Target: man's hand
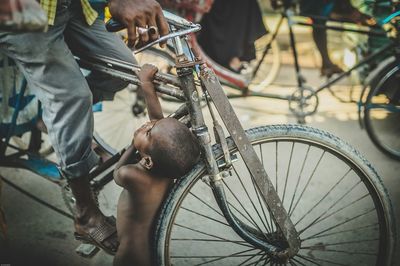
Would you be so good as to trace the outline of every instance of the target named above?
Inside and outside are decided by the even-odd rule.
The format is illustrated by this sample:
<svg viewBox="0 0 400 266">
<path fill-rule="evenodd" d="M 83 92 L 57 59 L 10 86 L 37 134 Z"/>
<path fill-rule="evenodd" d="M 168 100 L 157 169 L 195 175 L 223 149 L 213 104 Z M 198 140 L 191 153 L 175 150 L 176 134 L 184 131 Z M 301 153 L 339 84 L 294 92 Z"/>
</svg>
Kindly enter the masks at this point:
<svg viewBox="0 0 400 266">
<path fill-rule="evenodd" d="M 133 47 L 136 45 L 137 49 L 150 41 L 153 41 L 164 35 L 168 34 L 169 30 L 168 25 L 163 15 L 161 7 L 155 0 L 110 0 L 109 3 L 110 14 L 127 27 L 128 39 L 128 46 Z M 146 28 L 151 26 L 155 27 L 159 30 L 150 34 L 147 32 L 139 34 L 139 40 L 137 40 L 137 31 L 136 27 Z M 165 45 L 165 42 L 160 44 L 161 46 Z"/>
</svg>

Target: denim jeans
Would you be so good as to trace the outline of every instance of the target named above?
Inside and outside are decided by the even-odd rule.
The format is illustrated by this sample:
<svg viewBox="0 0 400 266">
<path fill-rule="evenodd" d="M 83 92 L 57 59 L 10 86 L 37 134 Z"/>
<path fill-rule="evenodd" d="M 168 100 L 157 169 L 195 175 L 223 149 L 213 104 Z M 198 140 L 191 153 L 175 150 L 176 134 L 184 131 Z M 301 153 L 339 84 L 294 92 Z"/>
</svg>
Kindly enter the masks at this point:
<svg viewBox="0 0 400 266">
<path fill-rule="evenodd" d="M 55 23 L 46 33 L 18 33 L 0 32 L 0 49 L 14 59 L 26 78 L 31 89 L 41 102 L 43 107 L 43 119 L 47 127 L 50 139 L 60 162 L 59 163 L 63 175 L 70 179 L 87 175 L 92 168 L 98 164 L 99 158 L 91 149 L 93 126 L 93 116 L 91 108 L 94 97 L 96 101 L 111 100 L 116 92 L 127 86 L 126 82 L 94 71 L 85 79 L 73 55 L 78 50 L 87 54 L 103 55 L 132 63 L 136 62 L 131 52 L 117 35 L 106 31 L 103 21 L 97 19 L 93 25 L 87 26 L 79 0 L 58 0 L 57 13 Z"/>
</svg>

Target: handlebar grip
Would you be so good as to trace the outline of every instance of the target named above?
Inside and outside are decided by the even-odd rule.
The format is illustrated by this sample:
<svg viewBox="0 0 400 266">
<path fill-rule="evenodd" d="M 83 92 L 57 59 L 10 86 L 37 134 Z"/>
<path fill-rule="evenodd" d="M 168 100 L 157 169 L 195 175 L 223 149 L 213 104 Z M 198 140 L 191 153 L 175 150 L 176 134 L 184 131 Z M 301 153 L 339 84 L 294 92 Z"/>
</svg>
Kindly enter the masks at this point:
<svg viewBox="0 0 400 266">
<path fill-rule="evenodd" d="M 126 28 L 126 26 L 120 22 L 112 18 L 107 21 L 105 26 L 106 26 L 107 31 L 112 32 L 117 32 Z"/>
</svg>

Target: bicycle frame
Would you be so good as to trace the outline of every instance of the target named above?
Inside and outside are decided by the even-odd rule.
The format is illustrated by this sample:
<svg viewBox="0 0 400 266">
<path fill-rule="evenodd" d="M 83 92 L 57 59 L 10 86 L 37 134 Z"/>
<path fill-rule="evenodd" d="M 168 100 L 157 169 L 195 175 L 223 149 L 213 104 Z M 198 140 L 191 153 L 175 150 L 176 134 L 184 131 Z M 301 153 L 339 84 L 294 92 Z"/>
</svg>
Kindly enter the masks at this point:
<svg viewBox="0 0 400 266">
<path fill-rule="evenodd" d="M 246 136 L 242 127 L 223 91 L 217 77 L 197 56 L 191 61 L 192 55 L 185 55 L 183 47 L 183 40 L 175 34 L 173 38 L 176 52 L 178 80 L 168 75 L 160 73 L 155 77 L 156 91 L 180 98 L 184 93 L 185 104 L 176 112 L 172 116 L 178 119 L 189 113 L 192 130 L 198 138 L 203 151 L 203 157 L 208 167 L 208 178 L 216 199 L 227 220 L 238 234 L 249 243 L 264 250 L 281 261 L 285 261 L 296 254 L 300 246 L 300 241 L 295 228 L 288 216 L 275 190 L 253 148 Z M 231 212 L 227 202 L 222 184 L 226 169 L 229 168 L 231 159 L 229 151 L 225 151 L 225 160 L 224 167 L 220 169 L 213 154 L 210 134 L 204 120 L 201 105 L 201 101 L 194 78 L 194 71 L 200 78 L 205 99 L 210 98 L 214 103 L 227 128 L 253 176 L 261 195 L 270 210 L 281 233 L 287 241 L 287 247 L 276 247 L 258 238 L 251 233 L 252 229 L 245 225 Z M 134 72 L 139 66 L 104 57 L 96 57 L 94 58 L 78 58 L 80 66 L 105 73 L 128 81 L 137 85 L 141 85 Z M 123 152 L 122 150 L 90 174 L 96 188 L 100 188 L 112 179 L 112 165 L 116 163 Z M 218 135 L 219 143 L 226 149 L 225 137 L 217 120 L 213 117 L 213 126 Z M 93 179 L 100 174 L 104 175 L 98 182 Z M 193 49 L 196 55 L 196 49 Z M 201 70 L 197 71 L 199 66 Z"/>
</svg>

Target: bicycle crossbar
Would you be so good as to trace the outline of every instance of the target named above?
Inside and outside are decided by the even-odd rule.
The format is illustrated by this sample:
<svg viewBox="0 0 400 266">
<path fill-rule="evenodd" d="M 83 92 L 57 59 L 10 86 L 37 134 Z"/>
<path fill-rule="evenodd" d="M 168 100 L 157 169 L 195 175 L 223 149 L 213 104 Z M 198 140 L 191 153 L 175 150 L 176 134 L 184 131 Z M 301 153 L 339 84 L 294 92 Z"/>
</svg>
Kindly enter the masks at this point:
<svg viewBox="0 0 400 266">
<path fill-rule="evenodd" d="M 81 51 L 76 53 L 80 56 L 75 58 L 78 62 L 83 61 L 87 63 L 87 66 L 90 66 L 92 64 L 99 63 L 110 68 L 117 70 L 122 70 L 129 74 L 135 73 L 141 69 L 139 65 L 125 61 L 105 56 L 101 55 L 89 56 L 85 56 Z M 167 83 L 177 87 L 181 86 L 179 79 L 175 76 L 167 73 L 162 73 L 160 72 L 155 74 L 155 80 L 159 82 Z"/>
<path fill-rule="evenodd" d="M 135 73 L 132 73 L 132 69 L 129 69 L 130 72 L 128 74 L 126 71 L 113 68 L 113 66 L 100 64 L 81 58 L 77 58 L 76 60 L 81 67 L 86 68 L 91 70 L 95 70 L 109 75 L 129 82 L 136 85 L 140 85 L 141 83 Z M 182 101 L 186 100 L 184 93 L 178 88 L 173 87 L 165 84 L 159 80 L 155 80 L 155 89 L 159 92 L 176 98 Z"/>
<path fill-rule="evenodd" d="M 395 47 L 397 47 L 396 46 L 395 42 L 390 42 L 382 47 L 378 50 L 372 53 L 372 54 L 365 58 L 345 72 L 339 74 L 335 77 L 330 79 L 325 83 L 318 87 L 315 91 L 318 93 L 324 89 L 331 86 L 332 85 L 346 76 L 349 76 L 352 71 L 370 62 L 375 60 L 378 56 L 383 54 L 388 51 L 389 51 Z"/>
</svg>

